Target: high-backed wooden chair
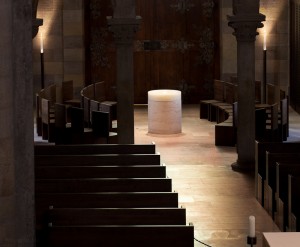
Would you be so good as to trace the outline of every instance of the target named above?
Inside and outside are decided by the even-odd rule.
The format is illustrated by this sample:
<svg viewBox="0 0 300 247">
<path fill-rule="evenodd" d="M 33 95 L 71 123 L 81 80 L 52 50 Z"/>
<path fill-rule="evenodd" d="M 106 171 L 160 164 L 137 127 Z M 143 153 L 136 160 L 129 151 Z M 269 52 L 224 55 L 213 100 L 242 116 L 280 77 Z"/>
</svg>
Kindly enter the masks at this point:
<svg viewBox="0 0 300 247">
<path fill-rule="evenodd" d="M 41 99 L 42 113 L 42 137 L 44 140 L 48 140 L 50 142 L 54 142 L 55 140 L 54 130 L 55 126 L 55 116 L 54 109 L 51 103 L 51 101 L 44 98 Z"/>
<path fill-rule="evenodd" d="M 93 143 L 93 136 L 92 129 L 90 128 L 85 127 L 84 118 L 84 109 L 82 108 L 75 107 L 71 107 L 70 111 L 71 121 L 71 139 L 73 144 L 92 143 Z"/>
<path fill-rule="evenodd" d="M 214 80 L 214 97 L 213 99 L 205 100 L 201 100 L 200 103 L 200 119 L 208 119 L 209 117 L 209 107 L 211 103 L 223 102 L 224 100 L 224 81 L 220 80 Z"/>
<path fill-rule="evenodd" d="M 286 141 L 288 136 L 288 110 L 288 98 L 285 98 L 280 100 L 280 108 L 278 120 L 279 120 L 278 126 L 279 128 L 279 139 L 282 141 Z"/>
<path fill-rule="evenodd" d="M 65 104 L 55 103 L 54 107 L 55 111 L 55 143 L 58 144 L 69 144 L 71 141 L 71 123 L 68 123 L 67 120 L 67 108 Z"/>
<path fill-rule="evenodd" d="M 108 112 L 96 111 L 92 111 L 92 126 L 94 141 L 94 143 L 118 143 L 117 138 L 117 133 L 115 132 L 111 132 L 110 129 L 111 128 L 110 117 Z"/>
<path fill-rule="evenodd" d="M 266 111 L 268 111 L 266 119 L 266 128 L 264 138 L 267 141 L 280 141 L 278 137 L 279 137 L 278 131 L 279 133 L 278 124 L 278 103 L 276 103 L 270 106 L 270 108 Z"/>
<path fill-rule="evenodd" d="M 36 123 L 37 135 L 40 136 L 42 136 L 42 122 L 41 105 L 41 98 L 39 94 L 37 92 L 36 97 L 36 117 L 35 115 Z"/>
</svg>

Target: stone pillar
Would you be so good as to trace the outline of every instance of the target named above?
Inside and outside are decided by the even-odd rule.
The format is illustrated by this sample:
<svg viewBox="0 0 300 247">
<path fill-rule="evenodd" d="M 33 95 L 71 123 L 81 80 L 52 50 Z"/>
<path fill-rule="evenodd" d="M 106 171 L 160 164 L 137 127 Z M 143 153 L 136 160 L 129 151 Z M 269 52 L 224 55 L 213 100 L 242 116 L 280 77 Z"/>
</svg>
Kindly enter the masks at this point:
<svg viewBox="0 0 300 247">
<path fill-rule="evenodd" d="M 117 83 L 116 81 L 117 89 L 117 110 L 118 132 L 118 141 L 122 144 L 134 144 L 134 84 L 133 61 L 133 42 L 134 36 L 138 28 L 141 19 L 135 16 L 135 0 L 113 0 L 114 13 L 113 17 L 108 17 L 108 24 L 114 35 L 117 49 Z"/>
<path fill-rule="evenodd" d="M 34 173 L 33 140 L 33 114 L 32 61 L 32 0 L 5 0 L 0 2 L 0 14 L 1 18 L 0 25 L 1 32 L 0 47 L 1 60 L 0 67 L 0 175 L 0 246 L 11 247 L 35 247 L 34 200 Z"/>
<path fill-rule="evenodd" d="M 264 24 L 260 23 L 265 20 L 265 16 L 260 14 L 259 13 L 259 0 L 235 0 L 233 3 L 233 10 L 234 16 L 228 16 L 229 24 L 234 30 L 234 34 L 237 40 L 237 63 L 238 97 L 238 117 L 237 140 L 237 147 L 238 157 L 237 162 L 232 165 L 233 170 L 253 170 L 255 166 L 255 43 L 257 32 L 257 28 L 261 28 Z"/>
</svg>

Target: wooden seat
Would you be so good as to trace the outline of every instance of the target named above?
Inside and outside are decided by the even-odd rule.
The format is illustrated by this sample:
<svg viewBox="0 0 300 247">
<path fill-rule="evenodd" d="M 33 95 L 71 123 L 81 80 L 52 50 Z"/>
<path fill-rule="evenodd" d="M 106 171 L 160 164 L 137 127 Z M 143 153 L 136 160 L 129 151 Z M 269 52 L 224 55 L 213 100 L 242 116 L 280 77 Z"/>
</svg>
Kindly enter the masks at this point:
<svg viewBox="0 0 300 247">
<path fill-rule="evenodd" d="M 47 225 L 50 223 L 55 226 L 63 226 L 90 225 L 186 225 L 186 209 L 182 208 L 112 208 L 51 208 L 48 212 L 48 218 Z"/>
<path fill-rule="evenodd" d="M 178 208 L 178 193 L 172 192 L 107 192 L 98 193 L 36 193 L 36 207 L 38 212 L 43 212 L 49 209 L 49 206 L 53 206 L 55 208 L 135 208 L 172 207 Z"/>
<path fill-rule="evenodd" d="M 172 192 L 172 184 L 171 179 L 167 178 L 75 178 L 69 179 L 36 179 L 36 193 L 79 193 L 102 192 Z"/>
<path fill-rule="evenodd" d="M 85 155 L 92 154 L 156 154 L 156 146 L 153 142 L 152 144 L 100 144 L 102 145 L 96 144 L 87 144 L 81 145 L 83 144 L 71 145 L 35 145 L 34 150 L 36 155 L 70 155 L 87 154 Z M 83 124 L 81 120 L 81 127 Z"/>
<path fill-rule="evenodd" d="M 263 207 L 264 205 L 264 186 L 266 178 L 266 152 L 268 151 L 273 153 L 275 152 L 280 153 L 284 152 L 286 153 L 290 152 L 291 153 L 300 151 L 300 143 L 291 143 L 269 142 L 262 142 L 256 141 L 255 146 L 255 191 L 256 197 L 259 202 Z"/>
<path fill-rule="evenodd" d="M 101 154 L 97 155 L 35 155 L 35 166 L 45 166 L 49 165 L 62 166 L 82 166 L 86 165 L 91 166 L 95 165 L 98 166 L 113 166 L 117 165 L 121 166 L 136 165 L 160 165 L 160 155 L 156 154 Z"/>
<path fill-rule="evenodd" d="M 289 123 L 288 116 L 288 98 L 285 98 L 280 100 L 280 110 L 278 114 L 279 116 L 278 118 L 279 122 L 278 126 L 279 130 L 279 134 L 278 132 L 279 137 L 278 137 L 280 141 L 286 141 L 288 136 L 288 121 Z"/>
<path fill-rule="evenodd" d="M 114 143 L 118 143 L 118 136 L 116 132 L 112 132 L 111 129 L 111 124 L 110 113 L 108 112 L 96 111 L 92 111 L 92 126 L 94 139 L 94 143 L 108 143 L 112 144 Z"/>
<path fill-rule="evenodd" d="M 222 102 L 224 101 L 224 81 L 220 80 L 214 80 L 214 97 L 213 99 L 203 100 L 200 101 L 200 119 L 210 119 L 209 108 L 211 103 Z"/>
<path fill-rule="evenodd" d="M 281 231 L 289 231 L 288 226 L 289 226 L 288 213 L 289 204 L 288 199 L 288 175 L 296 176 L 300 176 L 300 161 L 292 163 L 278 162 L 277 161 L 276 168 L 276 175 L 275 173 L 276 181 L 276 187 L 275 191 L 276 199 L 276 212 L 275 221 Z"/>
<path fill-rule="evenodd" d="M 296 176 L 288 175 L 288 214 L 289 230 L 293 232 L 299 232 L 300 230 L 300 199 L 299 201 L 300 193 L 300 176 Z"/>
<path fill-rule="evenodd" d="M 84 112 L 82 108 L 73 107 L 72 106 L 70 110 L 71 122 L 71 137 L 72 141 L 71 142 L 72 144 L 76 144 L 91 143 L 93 139 L 93 135 L 92 130 L 91 128 L 85 127 L 84 120 Z"/>
<path fill-rule="evenodd" d="M 48 140 L 48 142 L 54 142 L 55 140 L 55 117 L 54 108 L 52 105 L 51 101 L 44 98 L 41 99 L 42 113 L 42 135 L 44 140 Z"/>
<path fill-rule="evenodd" d="M 166 178 L 166 166 L 154 165 L 142 165 L 140 166 L 39 166 L 35 168 L 35 174 L 36 178 L 40 179 L 51 179 L 74 178 Z"/>
<path fill-rule="evenodd" d="M 264 206 L 267 211 L 272 217 L 274 220 L 276 209 L 276 198 L 275 194 L 276 190 L 276 166 L 277 162 L 287 163 L 288 162 L 294 163 L 298 161 L 300 158 L 300 153 L 283 153 L 281 152 L 277 153 L 267 152 L 266 155 L 266 182 L 264 187 L 265 191 L 265 202 Z"/>
<path fill-rule="evenodd" d="M 36 118 L 35 116 L 36 122 L 36 126 L 37 134 L 38 136 L 42 136 L 42 121 L 41 104 L 41 98 L 39 94 L 37 92 L 36 97 L 36 102 L 35 100 L 36 104 Z"/>
<path fill-rule="evenodd" d="M 67 110 L 66 105 L 58 103 L 55 103 L 54 107 L 55 109 L 55 144 L 70 144 L 71 142 L 71 123 L 68 123 L 67 120 Z"/>
<path fill-rule="evenodd" d="M 157 226 L 152 225 L 148 226 L 139 226 L 132 225 L 130 226 L 113 226 L 115 227 L 107 226 L 67 226 L 49 227 L 47 234 L 47 242 L 53 247 L 57 247 L 61 246 L 68 247 L 80 247 L 84 246 L 95 247 L 103 246 L 118 247 L 154 247 L 152 246 L 161 247 L 190 247 L 194 246 L 194 226 L 185 226 L 179 225 L 165 226 L 161 225 Z"/>
</svg>

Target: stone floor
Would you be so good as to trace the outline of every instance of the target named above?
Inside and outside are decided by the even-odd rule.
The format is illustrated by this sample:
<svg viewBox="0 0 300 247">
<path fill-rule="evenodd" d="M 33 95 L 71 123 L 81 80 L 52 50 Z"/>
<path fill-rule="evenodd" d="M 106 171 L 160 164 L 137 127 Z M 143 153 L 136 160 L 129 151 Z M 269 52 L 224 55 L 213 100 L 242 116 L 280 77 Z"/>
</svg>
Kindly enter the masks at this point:
<svg viewBox="0 0 300 247">
<path fill-rule="evenodd" d="M 194 226 L 195 230 L 195 238 L 212 247 L 238 247 L 247 246 L 246 241 L 249 225 L 249 216 L 254 215 L 256 219 L 256 234 L 258 239 L 256 247 L 262 247 L 262 232 L 267 232 L 278 231 L 277 227 L 269 216 L 256 200 L 254 194 L 254 176 L 235 172 L 231 168 L 231 164 L 236 161 L 237 156 L 235 147 L 216 147 L 214 144 L 214 124 L 206 120 L 199 119 L 199 108 L 196 104 L 183 106 L 182 129 L 182 134 L 170 135 L 156 135 L 148 133 L 147 112 L 147 106 L 136 106 L 135 111 L 135 143 L 146 143 L 155 142 L 157 146 L 157 150 L 161 155 L 162 162 L 166 164 L 167 170 L 167 175 L 173 180 L 173 190 L 179 192 L 179 200 L 180 206 L 185 207 L 187 211 L 187 222 L 191 222 Z M 288 141 L 300 141 L 300 116 L 290 109 L 290 136 Z M 195 240 L 195 247 L 205 246 Z"/>
</svg>

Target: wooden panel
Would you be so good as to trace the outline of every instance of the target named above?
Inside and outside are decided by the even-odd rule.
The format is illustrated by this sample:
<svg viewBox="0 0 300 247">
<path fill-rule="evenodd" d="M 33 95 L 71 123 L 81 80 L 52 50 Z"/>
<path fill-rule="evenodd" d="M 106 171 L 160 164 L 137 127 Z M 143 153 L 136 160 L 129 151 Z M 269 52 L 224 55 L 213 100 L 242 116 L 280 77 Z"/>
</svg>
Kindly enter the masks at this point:
<svg viewBox="0 0 300 247">
<path fill-rule="evenodd" d="M 219 78 L 219 6 L 218 1 L 210 0 L 136 0 L 136 14 L 142 17 L 142 21 L 134 41 L 134 95 L 135 103 L 147 103 L 147 91 L 155 89 L 173 89 L 182 90 L 183 103 L 198 103 L 200 99 L 207 99 L 213 96 L 213 80 Z M 107 32 L 107 23 L 103 16 L 112 15 L 112 10 L 108 0 L 103 1 L 97 0 L 88 0 L 86 6 L 86 36 L 87 52 L 86 59 L 89 65 L 87 69 L 87 81 L 105 80 L 106 84 L 106 94 L 108 98 L 115 97 L 113 89 L 116 79 L 116 67 L 114 42 L 111 33 Z M 99 9 L 100 12 L 94 11 Z"/>
</svg>

